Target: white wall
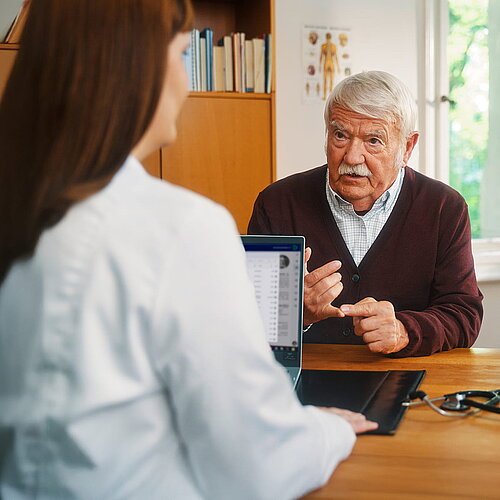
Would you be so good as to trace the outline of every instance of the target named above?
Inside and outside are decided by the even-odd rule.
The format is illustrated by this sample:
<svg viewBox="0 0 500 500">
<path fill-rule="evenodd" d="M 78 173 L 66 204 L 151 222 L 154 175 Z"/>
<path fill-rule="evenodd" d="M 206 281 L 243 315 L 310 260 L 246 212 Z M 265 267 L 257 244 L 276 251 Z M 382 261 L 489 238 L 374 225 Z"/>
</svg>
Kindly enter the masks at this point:
<svg viewBox="0 0 500 500">
<path fill-rule="evenodd" d="M 479 286 L 484 296 L 484 300 L 483 304 L 484 308 L 484 318 L 480 334 L 474 347 L 493 347 L 500 348 L 500 282 L 496 281 L 490 282 L 480 282 Z"/>
<path fill-rule="evenodd" d="M 301 104 L 302 80 L 302 25 L 330 26 L 351 29 L 349 42 L 352 56 L 352 72 L 356 73 L 365 70 L 383 70 L 394 74 L 406 83 L 416 98 L 417 94 L 417 0 L 357 0 L 349 3 L 344 0 L 276 0 L 276 121 L 277 177 L 281 178 L 293 173 L 311 168 L 325 163 L 324 141 L 323 104 Z M 410 162 L 415 168 L 418 164 L 416 155 Z"/>
<path fill-rule="evenodd" d="M 22 4 L 22 0 L 0 0 L 0 39 L 2 42 L 11 24 L 18 12 Z"/>
</svg>

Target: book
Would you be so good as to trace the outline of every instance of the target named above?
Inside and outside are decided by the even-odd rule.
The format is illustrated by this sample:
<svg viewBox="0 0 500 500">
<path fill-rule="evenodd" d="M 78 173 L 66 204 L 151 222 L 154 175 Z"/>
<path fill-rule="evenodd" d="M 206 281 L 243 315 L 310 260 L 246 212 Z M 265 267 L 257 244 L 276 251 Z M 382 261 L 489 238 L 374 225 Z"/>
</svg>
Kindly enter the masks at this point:
<svg viewBox="0 0 500 500">
<path fill-rule="evenodd" d="M 246 69 L 245 40 L 246 36 L 245 33 L 239 33 L 239 38 L 240 60 L 241 61 L 240 68 L 240 84 L 241 92 L 246 92 Z"/>
<path fill-rule="evenodd" d="M 193 29 L 191 33 L 192 60 L 193 65 L 192 69 L 193 77 L 193 90 L 197 91 L 201 91 L 201 78 L 200 55 L 200 33 L 198 29 Z"/>
<path fill-rule="evenodd" d="M 272 45 L 271 34 L 267 34 L 264 36 L 265 46 L 265 93 L 271 93 L 272 71 Z"/>
<path fill-rule="evenodd" d="M 190 71 L 190 90 L 199 91 L 225 91 L 270 93 L 272 85 L 272 40 L 270 34 L 266 34 L 261 37 L 248 40 L 244 32 L 234 32 L 219 39 L 215 47 L 213 41 L 213 30 L 208 27 L 201 31 L 193 29 L 191 33 L 191 44 L 185 59 L 186 66 Z"/>
<path fill-rule="evenodd" d="M 225 54 L 225 66 L 224 64 L 225 72 L 225 91 L 234 91 L 233 63 L 232 37 L 228 35 L 223 37 L 223 42 Z"/>
<path fill-rule="evenodd" d="M 205 59 L 206 73 L 206 90 L 210 91 L 213 90 L 213 77 L 212 73 L 213 69 L 213 32 L 211 28 L 206 28 L 200 33 L 200 37 L 206 41 Z"/>
<path fill-rule="evenodd" d="M 24 0 L 22 5 L 8 32 L 4 40 L 5 44 L 6 43 L 18 44 L 20 40 L 22 32 L 24 28 L 26 21 L 30 5 L 30 0 Z"/>
<path fill-rule="evenodd" d="M 245 40 L 245 65 L 246 77 L 245 88 L 247 92 L 254 92 L 254 63 L 253 44 L 251 40 Z"/>
<path fill-rule="evenodd" d="M 213 46 L 213 91 L 225 91 L 225 55 L 223 46 Z"/>
<path fill-rule="evenodd" d="M 254 92 L 259 93 L 265 93 L 265 48 L 264 39 L 255 38 L 251 40 L 253 44 L 254 62 Z"/>
<path fill-rule="evenodd" d="M 200 36 L 200 80 L 201 86 L 200 91 L 208 91 L 207 84 L 207 66 L 206 61 L 207 63 L 206 52 L 207 50 L 206 45 L 206 39 Z"/>
<path fill-rule="evenodd" d="M 241 61 L 240 38 L 239 33 L 236 32 L 232 34 L 233 61 L 233 74 L 234 90 L 237 92 L 241 92 Z"/>
</svg>

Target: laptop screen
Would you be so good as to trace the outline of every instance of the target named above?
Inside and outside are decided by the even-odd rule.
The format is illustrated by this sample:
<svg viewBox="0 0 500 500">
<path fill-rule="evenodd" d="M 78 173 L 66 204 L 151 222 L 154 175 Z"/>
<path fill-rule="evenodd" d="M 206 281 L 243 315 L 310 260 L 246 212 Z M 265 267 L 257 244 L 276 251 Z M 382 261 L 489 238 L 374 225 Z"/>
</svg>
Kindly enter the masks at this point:
<svg viewBox="0 0 500 500">
<path fill-rule="evenodd" d="M 254 285 L 257 301 L 263 320 L 269 344 L 277 359 L 285 366 L 299 366 L 302 336 L 304 252 L 304 238 L 300 236 L 241 236 L 246 253 L 247 266 L 249 275 Z"/>
</svg>

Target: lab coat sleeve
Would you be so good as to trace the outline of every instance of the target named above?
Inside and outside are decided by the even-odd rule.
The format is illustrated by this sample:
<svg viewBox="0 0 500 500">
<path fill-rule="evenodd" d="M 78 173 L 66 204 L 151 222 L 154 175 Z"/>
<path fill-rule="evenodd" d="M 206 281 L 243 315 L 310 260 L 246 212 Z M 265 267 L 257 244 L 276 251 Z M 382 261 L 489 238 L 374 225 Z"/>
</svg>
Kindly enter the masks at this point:
<svg viewBox="0 0 500 500">
<path fill-rule="evenodd" d="M 244 252 L 233 221 L 226 211 L 218 206 L 204 202 L 200 208 L 187 216 L 177 240 L 172 242 L 173 252 L 159 275 L 152 329 L 153 356 L 194 478 L 201 492 L 206 498 L 227 499 L 281 499 L 296 498 L 325 483 L 339 462 L 350 454 L 355 438 L 351 425 L 339 417 L 312 407 L 304 407 L 298 402 L 285 371 L 274 359 L 267 342 L 250 281 L 247 275 Z"/>
</svg>

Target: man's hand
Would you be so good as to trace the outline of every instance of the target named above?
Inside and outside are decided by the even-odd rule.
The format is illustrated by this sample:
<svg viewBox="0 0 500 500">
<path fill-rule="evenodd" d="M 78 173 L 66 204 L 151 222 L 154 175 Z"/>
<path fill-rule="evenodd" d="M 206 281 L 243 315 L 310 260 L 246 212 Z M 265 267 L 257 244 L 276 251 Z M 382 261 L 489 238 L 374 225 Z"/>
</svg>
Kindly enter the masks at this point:
<svg viewBox="0 0 500 500">
<path fill-rule="evenodd" d="M 341 293 L 343 286 L 341 280 L 341 276 L 337 271 L 341 266 L 341 262 L 337 261 L 332 261 L 309 273 L 307 269 L 307 264 L 313 251 L 308 246 L 305 251 L 305 267 L 304 290 L 304 325 L 308 325 L 330 317 L 344 317 L 345 315 L 341 310 L 331 305 L 331 302 Z"/>
<path fill-rule="evenodd" d="M 348 410 L 333 408 L 320 407 L 320 409 L 333 413 L 341 417 L 349 423 L 352 427 L 355 433 L 358 434 L 374 430 L 379 427 L 377 423 L 366 419 L 366 418 L 363 414 L 359 413 L 352 412 Z"/>
<path fill-rule="evenodd" d="M 381 301 L 379 302 L 372 298 L 366 298 L 353 305 L 342 305 L 340 309 L 348 316 L 353 316 L 354 331 L 356 335 L 361 336 L 372 352 L 387 354 L 397 352 L 403 349 L 409 342 L 408 334 L 405 327 L 396 317 L 393 305 L 387 301 Z"/>
</svg>

